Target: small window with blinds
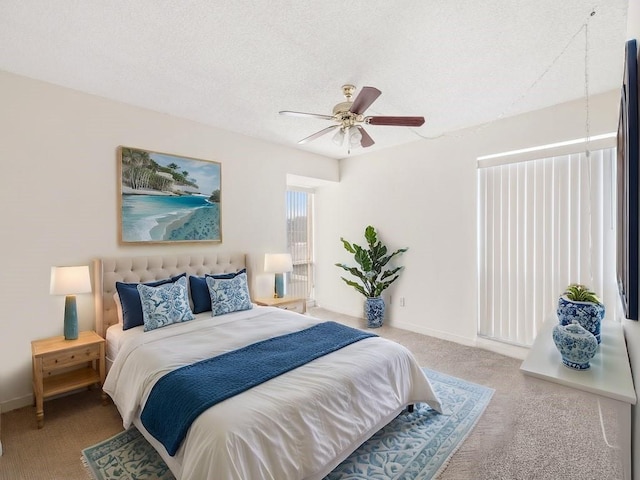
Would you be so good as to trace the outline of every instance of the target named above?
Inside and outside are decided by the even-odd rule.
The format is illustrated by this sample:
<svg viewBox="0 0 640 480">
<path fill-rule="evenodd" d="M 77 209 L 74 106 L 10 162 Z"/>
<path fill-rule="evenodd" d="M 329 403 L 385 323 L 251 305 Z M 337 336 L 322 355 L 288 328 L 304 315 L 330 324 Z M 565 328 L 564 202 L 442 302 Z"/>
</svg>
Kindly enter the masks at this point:
<svg viewBox="0 0 640 480">
<path fill-rule="evenodd" d="M 310 300 L 313 296 L 313 278 L 314 274 L 313 263 L 313 209 L 314 193 L 309 191 L 289 189 L 286 193 L 287 239 L 287 247 L 292 256 L 293 270 L 288 276 L 287 291 L 289 295 Z"/>
<path fill-rule="evenodd" d="M 614 169 L 615 148 L 554 157 L 486 166 L 480 160 L 478 166 L 478 334 L 492 339 L 525 346 L 531 345 L 543 322 L 553 317 L 559 296 L 570 283 L 584 283 L 599 294 L 608 308 L 607 317 L 612 319 L 617 297 L 615 278 L 615 203 Z"/>
</svg>

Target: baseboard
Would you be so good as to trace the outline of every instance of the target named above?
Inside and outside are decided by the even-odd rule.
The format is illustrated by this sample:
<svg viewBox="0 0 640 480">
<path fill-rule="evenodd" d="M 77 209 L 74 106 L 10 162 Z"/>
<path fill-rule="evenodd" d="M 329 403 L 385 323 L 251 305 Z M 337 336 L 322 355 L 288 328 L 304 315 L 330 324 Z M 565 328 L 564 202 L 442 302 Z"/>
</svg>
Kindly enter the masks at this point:
<svg viewBox="0 0 640 480">
<path fill-rule="evenodd" d="M 34 396 L 31 394 L 23 397 L 16 398 L 5 402 L 0 403 L 0 411 L 5 412 L 28 406 L 34 406 Z M 59 394 L 47 397 L 46 400 L 49 400 L 63 397 L 75 394 L 83 390 L 87 390 L 87 387 L 79 387 L 77 389 Z"/>
<path fill-rule="evenodd" d="M 524 360 L 528 354 L 530 349 L 526 347 L 505 343 L 481 337 L 476 337 L 476 347 L 517 359 Z"/>
<path fill-rule="evenodd" d="M 496 341 L 481 337 L 475 337 L 471 338 L 453 334 L 443 331 L 406 322 L 396 321 L 389 321 L 388 324 L 394 327 L 433 337 L 463 345 L 473 347 L 480 348 L 513 358 L 524 360 L 529 352 L 529 348 L 511 344 Z M 326 305 L 322 304 L 321 308 L 338 313 L 364 319 L 364 311 L 345 311 L 331 305 Z"/>
<path fill-rule="evenodd" d="M 393 327 L 433 337 L 467 346 L 476 346 L 474 340 L 474 339 L 461 336 L 442 331 L 405 322 L 391 321 L 388 324 Z"/>
<path fill-rule="evenodd" d="M 0 403 L 0 409 L 2 412 L 6 412 L 27 406 L 33 406 L 34 398 L 32 394 L 22 397 L 17 398 Z"/>
<path fill-rule="evenodd" d="M 434 329 L 418 326 L 404 322 L 390 322 L 389 325 L 406 330 L 449 341 L 463 345 L 479 348 L 513 358 L 524 360 L 529 352 L 529 348 L 511 344 L 496 341 L 481 337 L 470 338 L 456 335 Z"/>
<path fill-rule="evenodd" d="M 363 319 L 364 317 L 364 306 L 356 310 L 350 309 L 343 309 L 335 305 L 327 304 L 318 304 L 316 300 L 315 305 L 316 306 L 326 310 L 340 314 Z"/>
</svg>

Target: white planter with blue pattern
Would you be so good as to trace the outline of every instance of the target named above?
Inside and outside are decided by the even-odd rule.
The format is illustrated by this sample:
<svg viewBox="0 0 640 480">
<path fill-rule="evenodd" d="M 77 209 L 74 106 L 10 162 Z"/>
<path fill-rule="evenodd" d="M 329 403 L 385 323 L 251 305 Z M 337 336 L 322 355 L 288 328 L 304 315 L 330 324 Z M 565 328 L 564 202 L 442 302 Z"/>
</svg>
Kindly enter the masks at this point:
<svg viewBox="0 0 640 480">
<path fill-rule="evenodd" d="M 385 307 L 385 303 L 383 297 L 367 297 L 365 301 L 365 313 L 367 321 L 367 326 L 370 328 L 377 328 L 382 326 L 384 319 Z"/>
<path fill-rule="evenodd" d="M 556 324 L 552 334 L 554 342 L 561 355 L 563 364 L 568 367 L 578 370 L 585 370 L 590 368 L 590 361 L 595 355 L 598 347 L 598 343 L 594 335 L 577 323 L 566 325 Z"/>
<path fill-rule="evenodd" d="M 557 312 L 560 325 L 567 325 L 576 322 L 595 336 L 598 344 L 601 342 L 601 323 L 605 314 L 605 309 L 604 305 L 598 303 L 578 301 L 574 301 L 567 298 L 565 294 L 559 298 Z"/>
</svg>

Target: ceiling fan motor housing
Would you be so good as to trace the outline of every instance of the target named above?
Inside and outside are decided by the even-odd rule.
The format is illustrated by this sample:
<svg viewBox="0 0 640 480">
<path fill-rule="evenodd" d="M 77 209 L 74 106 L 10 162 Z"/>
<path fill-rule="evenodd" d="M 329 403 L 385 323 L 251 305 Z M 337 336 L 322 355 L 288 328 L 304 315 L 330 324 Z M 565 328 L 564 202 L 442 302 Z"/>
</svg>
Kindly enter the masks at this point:
<svg viewBox="0 0 640 480">
<path fill-rule="evenodd" d="M 333 113 L 337 121 L 343 123 L 343 126 L 350 126 L 346 124 L 348 124 L 351 117 L 356 115 L 349 111 L 353 105 L 353 101 L 351 100 L 352 96 L 355 91 L 355 86 L 350 84 L 346 84 L 342 86 L 343 95 L 346 97 L 346 101 L 336 104 L 333 108 Z M 353 121 L 349 124 L 353 125 Z"/>
<path fill-rule="evenodd" d="M 353 103 L 352 101 L 347 101 L 339 103 L 338 104 L 334 106 L 333 111 L 334 115 L 336 115 L 344 113 L 350 113 L 349 111 Z"/>
</svg>

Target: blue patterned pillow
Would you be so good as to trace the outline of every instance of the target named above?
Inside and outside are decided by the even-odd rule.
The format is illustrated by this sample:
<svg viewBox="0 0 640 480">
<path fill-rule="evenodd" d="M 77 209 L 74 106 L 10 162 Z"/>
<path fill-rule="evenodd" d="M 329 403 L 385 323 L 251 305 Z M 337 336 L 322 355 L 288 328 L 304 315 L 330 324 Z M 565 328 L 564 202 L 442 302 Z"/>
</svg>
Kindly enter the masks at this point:
<svg viewBox="0 0 640 480">
<path fill-rule="evenodd" d="M 246 269 L 243 269 L 236 272 L 221 274 L 205 275 L 205 277 L 189 276 L 189 284 L 191 295 L 191 299 L 193 303 L 193 313 L 197 314 L 203 312 L 212 310 L 211 303 L 211 298 L 206 281 L 206 276 L 210 276 L 215 278 L 230 279 L 242 273 L 246 273 Z"/>
<path fill-rule="evenodd" d="M 116 288 L 122 309 L 123 323 L 123 331 L 137 326 L 144 325 L 143 316 L 139 293 L 137 289 L 138 283 L 132 283 L 116 282 Z M 149 286 L 158 286 L 163 284 L 172 283 L 182 277 L 186 277 L 186 273 L 181 274 L 173 277 L 152 282 L 148 282 L 143 285 Z"/>
<path fill-rule="evenodd" d="M 252 308 L 247 281 L 247 274 L 244 272 L 236 275 L 232 278 L 217 278 L 213 276 L 204 276 L 209 290 L 212 307 L 212 316 L 216 316 L 237 311 L 247 310 Z"/>
<path fill-rule="evenodd" d="M 144 322 L 144 331 L 149 331 L 172 324 L 195 319 L 190 308 L 187 287 L 187 281 L 186 277 L 182 277 L 174 283 L 169 283 L 154 287 L 141 284 L 137 286 L 141 302 Z"/>
</svg>

